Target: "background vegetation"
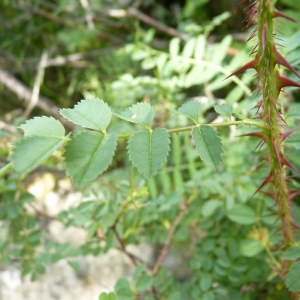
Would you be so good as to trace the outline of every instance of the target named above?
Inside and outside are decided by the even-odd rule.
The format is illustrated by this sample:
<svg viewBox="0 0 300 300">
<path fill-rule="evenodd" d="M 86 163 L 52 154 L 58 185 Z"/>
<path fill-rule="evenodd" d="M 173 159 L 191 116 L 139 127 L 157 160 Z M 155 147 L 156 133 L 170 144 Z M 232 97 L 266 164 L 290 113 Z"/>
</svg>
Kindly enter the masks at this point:
<svg viewBox="0 0 300 300">
<path fill-rule="evenodd" d="M 253 194 L 267 173 L 260 160 L 262 151 L 253 139 L 236 137 L 250 131 L 247 126 L 219 128 L 224 147 L 223 162 L 216 171 L 204 165 L 191 143 L 189 133 L 172 134 L 171 153 L 163 168 L 154 178 L 146 180 L 133 169 L 125 153 L 126 142 L 119 143 L 115 159 L 107 172 L 94 182 L 81 188 L 83 195 L 80 204 L 51 217 L 36 208 L 36 199 L 26 189 L 35 176 L 49 172 L 59 178 L 64 176 L 61 150 L 25 178 L 12 170 L 0 179 L 0 216 L 1 220 L 0 261 L 5 266 L 15 263 L 20 264 L 23 275 L 31 274 L 32 280 L 45 271 L 45 265 L 66 257 L 77 271 L 76 256 L 103 253 L 114 247 L 124 252 L 136 267 L 132 282 L 120 278 L 114 290 L 119 299 L 287 299 L 287 291 L 280 275 L 281 253 L 277 250 L 280 244 L 273 200 L 262 193 Z M 257 83 L 251 71 L 224 81 L 229 74 L 246 62 L 254 44 L 245 42 L 249 36 L 248 29 L 243 31 L 243 9 L 233 14 L 239 1 L 171 1 L 101 1 L 71 0 L 65 1 L 5 1 L 0 2 L 1 21 L 0 46 L 1 166 L 6 165 L 12 143 L 23 134 L 16 127 L 32 116 L 49 115 L 61 120 L 69 131 L 75 128 L 58 113 L 58 108 L 67 108 L 88 97 L 97 97 L 104 100 L 117 112 L 141 101 L 152 104 L 155 111 L 154 127 L 170 128 L 190 125 L 185 117 L 171 114 L 167 108 L 176 109 L 189 100 L 196 100 L 201 103 L 200 122 L 205 123 L 228 120 L 227 114 L 220 116 L 214 109 L 214 105 L 226 103 L 232 105 L 236 114 L 251 117 L 256 113 L 253 109 L 259 99 L 256 93 L 250 93 Z M 286 48 L 279 49 L 290 63 L 299 71 L 300 53 L 300 5 L 297 1 L 281 0 L 277 6 L 284 13 L 299 21 L 297 25 L 283 21 L 277 25 Z M 41 223 L 54 218 L 61 221 L 66 227 L 73 226 L 86 230 L 86 242 L 78 248 L 49 241 Z M 185 255 L 185 266 L 191 271 L 184 278 L 161 266 L 170 247 Z M 300 107 L 299 90 L 287 89 L 281 100 L 284 106 L 288 103 L 287 117 L 291 126 L 299 124 Z M 145 241 L 154 246 L 158 254 L 152 265 L 144 265 L 142 256 L 138 259 L 126 250 L 126 245 Z M 300 135 L 296 133 L 288 143 L 291 150 L 287 154 L 291 162 L 299 168 Z M 134 126 L 113 117 L 111 127 L 126 135 L 134 131 Z M 294 200 L 293 210 L 297 226 L 300 215 L 298 195 Z M 299 181 L 293 178 L 292 185 L 299 190 Z M 114 299 L 115 295 L 103 295 L 101 299 Z"/>
</svg>

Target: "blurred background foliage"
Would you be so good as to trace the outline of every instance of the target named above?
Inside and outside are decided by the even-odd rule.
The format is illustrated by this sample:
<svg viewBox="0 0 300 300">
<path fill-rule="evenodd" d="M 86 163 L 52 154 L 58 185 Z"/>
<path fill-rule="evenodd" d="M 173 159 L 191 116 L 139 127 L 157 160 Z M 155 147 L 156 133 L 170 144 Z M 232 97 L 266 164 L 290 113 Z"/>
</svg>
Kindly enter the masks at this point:
<svg viewBox="0 0 300 300">
<path fill-rule="evenodd" d="M 64 177 L 61 167 L 63 163 L 59 152 L 48 160 L 43 167 L 22 178 L 13 171 L 0 180 L 1 201 L 0 206 L 1 229 L 0 258 L 2 266 L 18 262 L 24 275 L 31 274 L 33 279 L 45 271 L 45 265 L 66 257 L 74 269 L 79 269 L 75 256 L 91 254 L 97 255 L 113 247 L 122 248 L 126 244 L 147 242 L 154 246 L 159 254 L 171 231 L 172 247 L 180 253 L 186 254 L 184 266 L 188 271 L 182 275 L 155 264 L 146 266 L 137 261 L 138 267 L 130 286 L 119 280 L 115 290 L 120 300 L 125 289 L 132 299 L 285 299 L 284 283 L 278 278 L 280 258 L 272 252 L 280 244 L 280 237 L 276 235 L 277 226 L 273 203 L 263 193 L 252 196 L 267 171 L 260 160 L 263 150 L 254 151 L 256 144 L 249 138 L 237 139 L 237 135 L 247 132 L 249 128 L 228 128 L 220 130 L 225 150 L 223 165 L 216 172 L 204 166 L 193 147 L 187 132 L 172 136 L 171 156 L 154 179 L 146 181 L 131 169 L 125 154 L 125 142 L 119 142 L 117 158 L 106 174 L 82 191 L 82 201 L 52 217 L 36 207 L 37 199 L 28 192 L 28 187 L 36 176 L 49 172 L 58 180 Z M 91 96 L 103 99 L 117 112 L 137 102 L 145 101 L 156 107 L 156 126 L 176 127 L 188 125 L 186 118 L 170 115 L 166 107 L 177 108 L 188 100 L 199 100 L 203 106 L 201 120 L 206 123 L 218 118 L 212 107 L 216 104 L 227 103 L 233 105 L 235 112 L 250 117 L 255 114 L 253 108 L 260 97 L 250 91 L 256 86 L 254 72 L 248 71 L 243 75 L 224 81 L 223 79 L 248 60 L 254 43 L 245 44 L 251 29 L 244 27 L 245 10 L 235 11 L 240 0 L 213 1 L 207 0 L 168 1 L 88 0 L 5 0 L 0 2 L 0 101 L 1 127 L 0 136 L 1 166 L 5 165 L 11 144 L 21 133 L 15 128 L 26 119 L 40 115 L 51 115 L 60 119 L 57 108 L 73 107 L 79 100 Z M 299 69 L 300 55 L 300 5 L 298 1 L 282 0 L 277 2 L 280 10 L 298 21 L 294 23 L 284 21 L 276 23 L 284 48 L 280 48 L 294 67 Z M 86 230 L 86 242 L 74 250 L 69 244 L 59 244 L 47 239 L 47 225 L 53 218 L 61 221 L 66 227 L 77 226 Z M 283 103 L 293 103 L 292 110 L 286 105 L 290 125 L 297 125 L 300 111 L 299 91 L 288 90 L 282 97 Z M 298 133 L 290 144 L 290 160 L 299 167 L 300 141 Z M 113 124 L 119 132 L 130 133 L 135 128 L 116 119 Z M 297 217 L 300 212 L 298 206 L 300 199 L 296 197 L 294 212 Z M 299 189 L 299 181 L 292 179 L 292 185 Z M 153 270 L 153 277 L 146 276 L 146 269 Z"/>
</svg>

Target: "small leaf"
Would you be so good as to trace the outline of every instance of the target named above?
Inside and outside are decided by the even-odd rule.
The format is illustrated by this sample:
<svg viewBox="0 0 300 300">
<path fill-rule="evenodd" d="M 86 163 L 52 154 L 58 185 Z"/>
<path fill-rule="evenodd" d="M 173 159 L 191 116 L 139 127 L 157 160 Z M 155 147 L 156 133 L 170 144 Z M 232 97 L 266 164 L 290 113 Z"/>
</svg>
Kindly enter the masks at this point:
<svg viewBox="0 0 300 300">
<path fill-rule="evenodd" d="M 201 107 L 201 103 L 198 101 L 190 101 L 188 102 L 183 104 L 177 111 L 178 114 L 184 115 L 195 120 L 196 120 L 200 111 Z"/>
<path fill-rule="evenodd" d="M 128 148 L 129 158 L 134 166 L 138 168 L 139 172 L 146 178 L 150 178 L 160 169 L 168 154 L 169 150 L 170 139 L 166 129 L 164 128 L 158 128 L 152 131 L 140 131 L 133 134 L 130 138 L 128 142 Z"/>
<path fill-rule="evenodd" d="M 212 278 L 211 274 L 207 273 L 201 273 L 200 276 L 200 286 L 202 291 L 206 291 L 210 289 L 212 284 Z"/>
<path fill-rule="evenodd" d="M 189 58 L 193 56 L 194 51 L 196 42 L 196 38 L 190 38 L 186 43 L 184 46 L 184 47 L 181 54 L 184 58 L 185 57 Z"/>
<path fill-rule="evenodd" d="M 62 124 L 57 120 L 52 117 L 48 117 L 45 116 L 41 117 L 36 117 L 30 120 L 26 121 L 26 123 L 21 125 L 20 128 L 24 131 L 24 135 L 27 136 L 36 136 L 53 137 L 57 137 L 62 138 L 65 134 L 65 130 Z"/>
<path fill-rule="evenodd" d="M 136 285 L 136 287 L 137 291 L 141 292 L 146 290 L 150 287 L 151 287 L 153 283 L 153 279 L 148 274 L 144 274 L 137 280 Z"/>
<path fill-rule="evenodd" d="M 202 208 L 202 215 L 205 217 L 212 215 L 216 209 L 222 205 L 222 202 L 218 200 L 210 200 L 205 202 Z"/>
<path fill-rule="evenodd" d="M 113 114 L 120 118 L 130 122 L 146 125 L 148 127 L 150 127 L 154 117 L 154 111 L 151 105 L 147 103 L 138 103 L 134 105 L 124 111 L 120 114 Z"/>
<path fill-rule="evenodd" d="M 180 46 L 180 38 L 176 37 L 172 39 L 171 40 L 169 46 L 169 51 L 171 56 L 177 56 L 179 54 Z"/>
<path fill-rule="evenodd" d="M 75 272 L 79 272 L 80 270 L 80 266 L 79 262 L 75 261 L 68 261 L 68 264 L 72 267 Z"/>
<path fill-rule="evenodd" d="M 246 239 L 242 241 L 239 248 L 241 254 L 248 257 L 252 257 L 256 255 L 261 252 L 264 248 L 262 244 L 259 240 L 253 239 Z"/>
<path fill-rule="evenodd" d="M 223 116 L 230 118 L 232 114 L 232 106 L 227 104 L 223 104 L 221 105 L 216 105 L 214 108 L 217 113 Z"/>
<path fill-rule="evenodd" d="M 229 210 L 227 214 L 229 219 L 235 222 L 242 224 L 254 224 L 256 221 L 256 215 L 254 210 L 244 204 L 236 204 Z"/>
<path fill-rule="evenodd" d="M 114 293 L 107 293 L 109 294 L 105 293 L 101 293 L 100 297 L 99 295 L 99 300 L 118 300 L 116 294 Z"/>
<path fill-rule="evenodd" d="M 131 289 L 128 280 L 124 278 L 119 278 L 117 282 L 115 287 L 115 291 L 117 295 L 117 299 L 120 300 L 134 300 L 134 294 Z"/>
<path fill-rule="evenodd" d="M 283 253 L 283 258 L 286 260 L 294 260 L 300 258 L 300 247 L 298 246 L 294 246 L 290 248 Z"/>
<path fill-rule="evenodd" d="M 98 130 L 105 131 L 110 122 L 111 118 L 111 110 L 107 104 L 104 101 L 97 98 L 89 98 L 82 101 L 75 105 L 73 109 L 64 109 L 60 110 L 60 114 L 67 119 L 72 122 L 86 128 Z"/>
<path fill-rule="evenodd" d="M 65 158 L 67 173 L 76 182 L 81 185 L 95 179 L 98 176 L 105 171 L 111 162 L 116 148 L 117 140 L 117 133 L 112 133 L 105 136 L 99 132 L 89 131 L 81 131 L 73 136 L 70 142 L 66 147 Z"/>
<path fill-rule="evenodd" d="M 206 164 L 210 166 L 215 168 L 219 165 L 222 160 L 222 154 L 223 152 L 221 140 L 218 135 L 216 131 L 211 127 L 206 125 L 196 126 L 198 127 L 193 128 L 192 133 L 193 138 L 195 142 L 196 147 L 201 158 Z"/>
<path fill-rule="evenodd" d="M 205 51 L 206 41 L 206 37 L 203 35 L 199 35 L 197 38 L 195 49 L 195 55 L 194 55 L 196 60 L 201 60 L 203 58 Z"/>
<path fill-rule="evenodd" d="M 11 161 L 15 170 L 24 174 L 29 172 L 38 166 L 52 154 L 56 150 L 63 144 L 64 140 L 63 138 L 54 137 L 36 136 L 27 136 L 29 137 L 24 137 L 15 142 L 12 150 Z"/>
<path fill-rule="evenodd" d="M 293 265 L 290 269 L 288 274 L 287 277 L 286 283 L 289 290 L 293 292 L 300 291 L 300 261 L 299 261 Z"/>
</svg>

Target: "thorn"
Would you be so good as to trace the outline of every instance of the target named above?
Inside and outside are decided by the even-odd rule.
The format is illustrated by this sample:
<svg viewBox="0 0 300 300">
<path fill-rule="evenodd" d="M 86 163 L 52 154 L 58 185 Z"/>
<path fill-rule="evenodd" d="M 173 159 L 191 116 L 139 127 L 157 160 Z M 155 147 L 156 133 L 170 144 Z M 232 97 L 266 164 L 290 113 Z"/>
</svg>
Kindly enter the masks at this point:
<svg viewBox="0 0 300 300">
<path fill-rule="evenodd" d="M 232 76 L 233 76 L 248 69 L 256 69 L 256 59 L 255 59 L 251 60 L 251 61 L 247 63 L 243 66 L 230 75 L 225 78 L 224 80 L 225 80 L 231 77 Z"/>
<path fill-rule="evenodd" d="M 300 84 L 288 78 L 281 76 L 278 74 L 277 73 L 277 78 L 279 82 L 279 87 L 278 85 L 279 91 L 283 88 L 285 87 L 292 86 L 300 88 Z"/>
<path fill-rule="evenodd" d="M 292 18 L 282 13 L 277 10 L 275 10 L 274 13 L 273 18 L 280 17 L 281 17 L 292 22 L 297 23 L 296 20 L 295 20 Z"/>
<path fill-rule="evenodd" d="M 287 166 L 297 173 L 298 174 L 300 175 L 300 173 L 292 163 L 291 163 L 283 156 L 282 158 L 282 162 Z"/>
<path fill-rule="evenodd" d="M 282 165 L 281 160 L 282 153 L 279 150 L 275 139 L 273 142 L 273 145 L 275 152 L 277 160 L 277 163 L 280 170 L 282 169 Z"/>
<path fill-rule="evenodd" d="M 300 76 L 297 72 L 288 62 L 277 50 L 274 46 L 273 52 L 274 50 L 275 58 L 275 63 L 279 64 L 286 67 L 288 69 L 292 72 L 299 78 L 300 78 Z"/>
<path fill-rule="evenodd" d="M 298 127 L 297 127 L 293 129 L 287 131 L 281 134 L 281 141 L 283 141 L 292 134 L 292 133 L 300 128 L 300 126 Z"/>
<path fill-rule="evenodd" d="M 257 189 L 252 196 L 252 197 L 257 193 L 266 185 L 270 182 L 272 181 L 272 170 L 262 183 Z"/>
<path fill-rule="evenodd" d="M 288 198 L 290 200 L 291 200 L 295 197 L 300 194 L 300 190 L 294 190 L 290 191 Z"/>
<path fill-rule="evenodd" d="M 245 134 L 239 135 L 236 137 L 248 136 L 252 136 L 257 137 L 263 139 L 264 139 L 264 136 L 262 131 L 258 132 L 253 132 Z"/>
</svg>

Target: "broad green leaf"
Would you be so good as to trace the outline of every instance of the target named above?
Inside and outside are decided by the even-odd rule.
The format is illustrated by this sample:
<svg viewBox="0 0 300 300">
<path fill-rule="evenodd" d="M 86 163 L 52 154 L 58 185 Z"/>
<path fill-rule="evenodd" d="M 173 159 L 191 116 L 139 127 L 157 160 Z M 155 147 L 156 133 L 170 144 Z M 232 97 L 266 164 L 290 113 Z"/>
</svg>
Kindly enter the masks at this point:
<svg viewBox="0 0 300 300">
<path fill-rule="evenodd" d="M 254 224 L 256 221 L 256 215 L 254 210 L 248 206 L 247 206 L 244 204 L 236 204 L 227 212 L 228 218 L 233 221 L 242 224 Z"/>
<path fill-rule="evenodd" d="M 232 106 L 227 104 L 223 104 L 219 105 L 215 105 L 215 107 L 214 108 L 217 113 L 223 116 L 230 118 L 232 114 Z"/>
<path fill-rule="evenodd" d="M 222 160 L 222 156 L 223 150 L 221 140 L 218 135 L 216 131 L 211 127 L 206 125 L 196 126 L 198 127 L 193 128 L 192 133 L 193 138 L 195 142 L 196 147 L 201 158 L 206 164 L 210 166 L 215 168 L 219 165 Z"/>
<path fill-rule="evenodd" d="M 146 178 L 150 178 L 160 169 L 168 154 L 169 150 L 170 139 L 166 129 L 164 128 L 158 128 L 152 131 L 140 131 L 133 134 L 130 138 L 128 142 L 128 148 L 129 158 L 132 162 L 134 166 L 138 168 L 139 172 Z"/>
<path fill-rule="evenodd" d="M 118 117 L 127 121 L 140 124 L 146 125 L 147 127 L 151 127 L 151 124 L 154 117 L 154 111 L 151 105 L 147 103 L 138 103 L 133 105 L 129 108 L 124 111 L 120 114 L 114 114 Z"/>
<path fill-rule="evenodd" d="M 142 264 L 138 265 L 133 274 L 133 279 L 137 280 L 141 275 L 144 270 L 145 270 L 146 266 L 145 264 Z"/>
<path fill-rule="evenodd" d="M 111 118 L 111 110 L 107 104 L 104 101 L 97 98 L 89 98 L 82 101 L 75 105 L 73 109 L 64 109 L 60 110 L 60 114 L 68 120 L 85 128 L 93 129 L 98 130 L 105 131 L 110 122 Z"/>
<path fill-rule="evenodd" d="M 148 274 L 143 274 L 137 281 L 136 283 L 136 287 L 137 291 L 141 292 L 146 290 L 151 287 L 153 283 L 153 279 Z"/>
<path fill-rule="evenodd" d="M 99 295 L 99 300 L 118 300 L 116 294 L 114 293 L 101 293 L 100 297 Z"/>
<path fill-rule="evenodd" d="M 289 290 L 290 291 L 297 292 L 295 291 L 300 291 L 300 260 L 293 265 L 289 271 L 288 276 L 287 274 L 286 284 Z"/>
<path fill-rule="evenodd" d="M 216 209 L 222 205 L 222 202 L 218 200 L 209 200 L 205 202 L 202 208 L 202 215 L 205 217 L 212 215 Z"/>
<path fill-rule="evenodd" d="M 177 56 L 179 54 L 180 46 L 180 38 L 176 37 L 172 39 L 171 40 L 169 46 L 169 52 L 171 56 Z"/>
<path fill-rule="evenodd" d="M 242 241 L 239 248 L 241 254 L 248 257 L 252 257 L 256 255 L 262 251 L 264 249 L 263 244 L 259 241 L 255 239 L 246 239 Z"/>
<path fill-rule="evenodd" d="M 128 280 L 124 278 L 119 278 L 117 282 L 115 287 L 115 291 L 117 295 L 117 299 L 120 300 L 134 300 L 134 294 L 131 289 Z"/>
<path fill-rule="evenodd" d="M 294 246 L 290 248 L 283 253 L 283 258 L 286 260 L 294 260 L 300 258 L 300 247 L 298 246 Z"/>
<path fill-rule="evenodd" d="M 72 267 L 75 272 L 79 272 L 80 270 L 80 266 L 79 262 L 75 261 L 68 261 L 68 264 Z"/>
<path fill-rule="evenodd" d="M 81 185 L 95 179 L 98 176 L 107 169 L 112 160 L 116 148 L 117 140 L 117 133 L 112 133 L 105 136 L 101 133 L 92 131 L 81 131 L 73 136 L 70 142 L 66 147 L 65 158 L 65 162 L 68 175 L 72 177 L 73 180 Z"/>
<path fill-rule="evenodd" d="M 62 124 L 57 120 L 52 117 L 48 117 L 45 116 L 41 117 L 36 117 L 30 120 L 26 121 L 26 123 L 19 126 L 23 131 L 24 129 L 24 135 L 27 136 L 37 136 L 52 137 L 56 137 L 60 138 L 64 137 L 65 133 L 65 130 Z"/>
<path fill-rule="evenodd" d="M 26 136 L 15 142 L 12 150 L 11 161 L 15 170 L 24 174 L 29 172 L 38 166 L 52 154 L 56 150 L 63 144 L 64 140 L 63 138 L 54 137 L 36 136 Z"/>
</svg>

